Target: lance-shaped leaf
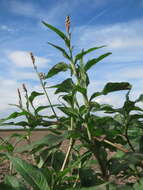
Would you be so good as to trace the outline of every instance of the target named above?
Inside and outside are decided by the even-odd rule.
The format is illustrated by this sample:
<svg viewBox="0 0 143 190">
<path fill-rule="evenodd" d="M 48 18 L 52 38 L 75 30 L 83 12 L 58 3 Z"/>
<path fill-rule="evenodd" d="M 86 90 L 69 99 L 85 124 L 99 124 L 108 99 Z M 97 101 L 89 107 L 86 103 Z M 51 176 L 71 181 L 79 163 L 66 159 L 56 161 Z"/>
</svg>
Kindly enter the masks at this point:
<svg viewBox="0 0 143 190">
<path fill-rule="evenodd" d="M 0 126 L 23 126 L 21 127 L 29 126 L 29 124 L 28 123 L 24 121 L 20 121 L 20 122 L 15 123 L 17 122 L 10 122 L 4 123 L 0 123 Z"/>
<path fill-rule="evenodd" d="M 30 164 L 23 160 L 19 158 L 13 157 L 9 155 L 8 156 L 9 160 L 11 161 L 15 169 L 24 179 L 29 185 L 33 187 L 34 190 L 50 190 L 50 188 L 49 187 L 46 179 L 42 172 L 37 168 L 31 164 Z"/>
<path fill-rule="evenodd" d="M 69 47 L 70 47 L 70 41 L 66 35 L 60 30 L 53 26 L 43 21 L 41 22 L 47 27 L 53 31 L 64 40 L 66 45 Z"/>
<path fill-rule="evenodd" d="M 61 62 L 55 65 L 50 69 L 48 73 L 45 77 L 45 79 L 52 77 L 60 72 L 64 72 L 68 70 L 68 68 L 69 68 L 67 64 L 63 62 Z"/>
<path fill-rule="evenodd" d="M 0 123 L 1 127 L 2 125 L 6 125 L 4 122 L 11 119 L 14 119 L 21 116 L 27 115 L 27 112 L 23 111 L 21 112 L 14 112 L 7 117 L 2 119 L 0 119 Z M 12 121 L 11 123 L 13 123 Z"/>
<path fill-rule="evenodd" d="M 110 82 L 106 84 L 102 92 L 103 95 L 105 95 L 111 92 L 123 90 L 130 90 L 132 86 L 131 87 L 130 83 L 126 82 Z"/>
<path fill-rule="evenodd" d="M 59 46 L 53 44 L 49 42 L 48 43 L 48 44 L 54 47 L 60 51 L 63 55 L 63 56 L 69 60 L 71 60 L 70 56 L 68 54 L 64 49 Z"/>
<path fill-rule="evenodd" d="M 57 88 L 56 92 L 54 93 L 57 94 L 61 92 L 67 92 L 67 93 L 72 91 L 74 87 L 74 84 L 71 78 L 69 78 L 65 80 L 61 83 L 60 84 L 49 87 L 50 88 Z"/>
<path fill-rule="evenodd" d="M 85 71 L 87 71 L 94 65 L 106 57 L 112 54 L 112 53 L 109 52 L 109 53 L 104 54 L 100 56 L 97 58 L 90 60 L 86 63 L 85 68 L 84 66 Z"/>
<path fill-rule="evenodd" d="M 76 62 L 77 61 L 83 58 L 83 56 L 91 52 L 104 47 L 106 46 L 101 46 L 99 47 L 95 47 L 87 49 L 89 50 L 83 51 L 75 56 L 75 64 Z"/>
<path fill-rule="evenodd" d="M 35 91 L 33 91 L 30 96 L 29 99 L 29 100 L 32 104 L 33 101 L 37 96 L 44 95 L 44 93 L 40 93 Z"/>
<path fill-rule="evenodd" d="M 47 108 L 51 108 L 51 105 L 47 106 L 40 106 L 37 108 L 36 108 L 35 112 L 36 114 L 41 111 Z M 59 104 L 56 104 L 52 105 L 52 107 L 56 107 L 61 105 Z"/>
</svg>

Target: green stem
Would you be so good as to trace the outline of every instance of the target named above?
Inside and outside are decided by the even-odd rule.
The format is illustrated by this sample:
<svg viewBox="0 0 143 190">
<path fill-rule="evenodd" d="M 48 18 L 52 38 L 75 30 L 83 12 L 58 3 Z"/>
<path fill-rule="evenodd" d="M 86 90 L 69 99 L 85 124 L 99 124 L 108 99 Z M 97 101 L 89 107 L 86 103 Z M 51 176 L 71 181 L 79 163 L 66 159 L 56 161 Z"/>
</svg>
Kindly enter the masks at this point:
<svg viewBox="0 0 143 190">
<path fill-rule="evenodd" d="M 128 121 L 125 125 L 125 137 L 129 146 L 134 153 L 135 151 L 135 150 L 131 143 L 129 138 L 128 135 L 128 127 L 129 129 Z"/>
<path fill-rule="evenodd" d="M 40 81 L 40 83 L 42 87 L 46 97 L 52 110 L 52 111 L 55 116 L 57 120 L 59 120 L 57 115 L 55 111 L 53 106 L 52 105 L 51 101 L 46 90 L 42 80 L 39 75 L 39 73 L 36 66 L 34 64 L 34 68 L 38 77 Z"/>
<path fill-rule="evenodd" d="M 77 182 L 78 184 L 79 176 L 79 170 L 81 167 L 81 163 L 80 161 L 78 169 L 78 173 L 75 181 L 73 185 L 73 188 L 76 188 Z"/>
</svg>

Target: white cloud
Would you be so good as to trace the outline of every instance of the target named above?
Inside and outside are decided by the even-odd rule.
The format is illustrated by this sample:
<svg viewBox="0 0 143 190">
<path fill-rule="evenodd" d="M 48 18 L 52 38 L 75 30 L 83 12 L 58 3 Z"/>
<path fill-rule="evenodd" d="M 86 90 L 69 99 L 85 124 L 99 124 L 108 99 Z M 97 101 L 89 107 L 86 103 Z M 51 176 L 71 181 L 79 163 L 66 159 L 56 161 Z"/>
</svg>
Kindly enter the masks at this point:
<svg viewBox="0 0 143 190">
<path fill-rule="evenodd" d="M 142 19 L 140 20 L 136 20 L 123 23 L 119 23 L 102 26 L 83 26 L 75 29 L 75 33 L 78 34 L 79 39 L 78 43 L 77 43 L 80 48 L 87 47 L 87 48 L 98 45 L 103 45 L 103 44 L 107 45 L 108 50 L 112 51 L 114 55 L 110 56 L 110 61 L 121 61 L 127 62 L 130 61 L 139 61 L 143 60 L 143 55 L 142 51 L 143 47 L 143 40 L 142 36 L 143 28 L 143 21 Z"/>
<path fill-rule="evenodd" d="M 0 101 L 0 106 L 1 104 L 0 109 L 1 115 L 4 114 L 2 113 L 7 111 L 10 112 L 8 111 L 11 107 L 7 104 L 13 103 L 16 103 L 17 94 L 15 93 L 17 93 L 16 90 L 19 85 L 17 81 L 8 79 L 3 79 L 5 78 L 0 77 L 1 85 L 0 92 L 1 96 Z"/>
<path fill-rule="evenodd" d="M 24 95 L 25 94 L 22 87 L 22 84 L 16 80 L 13 79 L 13 80 L 2 78 L 4 77 L 0 77 L 1 85 L 0 92 L 1 96 L 0 101 L 0 118 L 8 116 L 8 114 L 12 113 L 14 110 L 19 111 L 17 110 L 19 109 L 9 105 L 10 104 L 18 104 L 18 99 L 17 88 L 21 89 L 20 90 L 23 102 L 24 104 L 25 100 Z M 43 92 L 43 91 L 40 85 L 39 84 L 33 85 L 30 82 L 26 83 L 26 87 L 28 91 L 29 96 L 30 95 L 32 91 Z M 48 105 L 48 100 L 44 97 L 46 96 L 39 96 L 39 98 L 37 98 L 34 100 L 34 104 L 36 107 L 42 105 Z M 54 90 L 53 89 L 49 89 L 51 90 L 48 90 L 48 96 L 49 96 L 51 101 L 53 104 L 58 103 L 59 103 L 58 100 L 54 94 Z M 46 112 L 47 116 L 49 113 L 50 112 Z"/>
<path fill-rule="evenodd" d="M 48 20 L 48 22 L 53 23 L 59 24 L 59 20 L 64 19 L 64 17 L 73 12 L 81 7 L 81 5 L 86 7 L 94 9 L 95 11 L 106 4 L 107 4 L 107 1 L 105 0 L 92 0 L 92 3 L 90 3 L 90 0 L 82 1 L 84 0 L 78 0 L 66 1 L 64 0 L 56 1 L 56 3 L 54 3 L 50 4 L 50 9 L 48 5 L 45 5 L 45 9 L 41 8 L 36 2 L 32 2 L 28 1 L 28 2 L 16 0 L 12 0 L 14 1 L 10 1 L 8 6 L 10 11 L 16 14 L 34 18 L 38 19 L 42 20 L 40 19 Z M 104 11 L 102 11 L 95 16 L 96 18 L 104 14 Z M 108 0 L 108 3 L 112 1 L 114 0 Z"/>
<path fill-rule="evenodd" d="M 39 80 L 38 77 L 34 71 L 33 72 L 27 71 L 22 71 L 16 70 L 18 71 L 12 70 L 14 71 L 11 71 L 12 78 L 18 81 L 20 80 L 24 80 L 22 81 L 27 80 L 29 80 L 32 81 L 30 80 L 37 81 Z"/>
<path fill-rule="evenodd" d="M 13 64 L 18 67 L 24 68 L 29 67 L 27 68 L 31 68 L 33 67 L 29 52 L 23 51 L 12 51 L 14 52 L 10 52 L 8 55 L 8 57 Z M 47 67 L 47 65 L 50 61 L 51 60 L 41 57 L 39 57 L 35 56 L 36 63 L 39 68 Z"/>
</svg>

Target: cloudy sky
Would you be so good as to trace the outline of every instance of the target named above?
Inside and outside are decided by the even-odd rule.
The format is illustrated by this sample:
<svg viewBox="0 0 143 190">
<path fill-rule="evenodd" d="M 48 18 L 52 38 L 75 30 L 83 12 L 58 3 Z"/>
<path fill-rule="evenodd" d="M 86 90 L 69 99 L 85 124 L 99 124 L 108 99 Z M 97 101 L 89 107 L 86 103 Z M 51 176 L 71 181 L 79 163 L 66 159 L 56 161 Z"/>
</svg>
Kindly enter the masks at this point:
<svg viewBox="0 0 143 190">
<path fill-rule="evenodd" d="M 43 20 L 55 26 L 64 31 L 64 22 L 67 15 L 71 15 L 71 22 L 73 39 L 73 43 L 75 48 L 75 52 L 80 50 L 82 48 L 86 49 L 93 46 L 107 45 L 107 47 L 92 54 L 87 59 L 96 57 L 103 53 L 110 52 L 114 53 L 105 60 L 97 64 L 89 73 L 91 77 L 90 94 L 95 90 L 100 90 L 104 87 L 105 83 L 110 81 L 114 82 L 129 81 L 133 86 L 131 97 L 133 100 L 143 92 L 143 0 L 60 0 L 0 0 L 0 96 L 0 118 L 11 112 L 12 108 L 8 104 L 18 102 L 17 93 L 17 88 L 21 88 L 22 83 L 25 83 L 29 91 L 35 90 L 39 90 L 39 84 L 32 67 L 31 61 L 29 57 L 29 52 L 33 52 L 36 57 L 36 63 L 40 71 L 47 73 L 49 68 L 50 68 L 60 60 L 62 61 L 62 56 L 52 48 L 47 45 L 48 41 L 62 45 L 61 40 L 54 34 L 42 25 L 41 21 Z M 116 104 L 120 105 L 123 101 L 125 93 L 113 93 L 113 95 L 102 97 L 97 101 L 107 103 Z M 65 75 L 61 75 L 48 81 L 49 85 L 64 79 Z M 49 93 L 54 104 L 55 100 L 52 94 L 52 89 L 47 93 Z M 44 103 L 44 98 L 39 103 Z"/>
</svg>

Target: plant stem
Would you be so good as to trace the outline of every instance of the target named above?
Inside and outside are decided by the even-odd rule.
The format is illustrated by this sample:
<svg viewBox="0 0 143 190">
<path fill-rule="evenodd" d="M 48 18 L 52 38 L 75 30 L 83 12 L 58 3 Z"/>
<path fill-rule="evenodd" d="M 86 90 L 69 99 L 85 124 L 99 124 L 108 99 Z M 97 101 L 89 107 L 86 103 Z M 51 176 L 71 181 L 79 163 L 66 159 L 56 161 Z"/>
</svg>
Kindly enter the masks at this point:
<svg viewBox="0 0 143 190">
<path fill-rule="evenodd" d="M 102 146 L 99 141 L 98 141 L 95 139 L 94 138 L 93 144 L 91 148 L 94 155 L 98 162 L 100 169 L 102 173 L 102 176 L 105 181 L 108 181 L 108 176 L 106 164 L 106 160 L 104 160 L 104 163 L 101 157 L 101 152 L 100 154 L 101 146 Z"/>
<path fill-rule="evenodd" d="M 129 146 L 134 153 L 135 151 L 135 150 L 131 143 L 129 138 L 128 135 L 128 126 L 129 128 L 128 122 L 125 126 L 125 137 Z"/>
<path fill-rule="evenodd" d="M 119 150 L 120 150 L 126 153 L 130 151 L 117 144 L 111 142 L 105 139 L 103 139 L 103 143 L 104 142 L 118 149 Z M 101 142 L 101 141 L 98 137 L 94 137 L 96 140 Z"/>
<path fill-rule="evenodd" d="M 55 115 L 55 116 L 58 121 L 58 117 L 55 111 L 53 106 L 52 105 L 51 101 L 46 90 L 42 80 L 39 75 L 39 73 L 36 66 L 34 62 L 33 61 L 34 70 L 35 70 L 38 77 L 40 81 L 40 83 L 42 87 L 46 97 L 50 106 L 52 110 L 54 115 Z"/>
<path fill-rule="evenodd" d="M 73 146 L 75 142 L 73 139 L 74 138 L 70 138 L 68 150 L 67 150 L 66 154 L 62 167 L 61 166 L 61 171 L 63 171 L 64 170 L 67 163 L 68 163 L 70 154 Z"/>
<path fill-rule="evenodd" d="M 80 178 L 79 174 L 79 170 L 81 167 L 81 163 L 80 161 L 78 169 L 78 173 L 75 181 L 73 185 L 73 188 L 75 188 L 79 180 L 79 176 Z"/>
<path fill-rule="evenodd" d="M 62 171 L 64 170 L 67 163 L 69 159 L 70 154 L 73 146 L 75 142 L 72 137 L 71 137 L 69 141 L 69 143 L 68 150 L 67 150 L 65 158 L 63 164 L 61 168 L 61 172 Z M 73 130 L 73 118 L 71 118 L 71 123 L 69 131 L 72 130 Z"/>
<path fill-rule="evenodd" d="M 62 166 L 61 171 L 63 171 L 64 170 L 67 163 L 68 162 L 71 151 L 75 142 L 75 140 L 73 140 L 72 136 L 69 141 L 69 143 L 68 150 L 67 150 L 65 158 Z M 71 43 L 71 35 L 68 31 L 68 37 L 70 41 L 70 45 L 69 49 L 71 60 L 71 67 L 75 76 L 77 76 L 76 71 L 75 65 L 74 64 L 72 52 Z M 69 130 L 73 130 L 73 125 L 74 125 L 73 121 L 74 123 L 72 116 L 71 118 L 71 122 L 70 126 L 68 130 L 71 131 Z M 74 104 L 73 107 L 74 109 Z"/>
<path fill-rule="evenodd" d="M 92 139 L 92 137 L 89 129 L 87 124 L 85 123 L 84 125 L 87 131 L 87 133 L 89 141 L 93 140 Z"/>
</svg>

